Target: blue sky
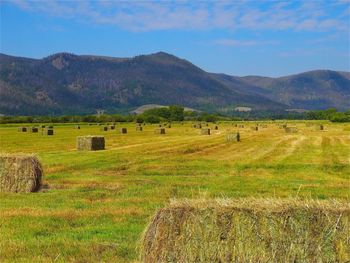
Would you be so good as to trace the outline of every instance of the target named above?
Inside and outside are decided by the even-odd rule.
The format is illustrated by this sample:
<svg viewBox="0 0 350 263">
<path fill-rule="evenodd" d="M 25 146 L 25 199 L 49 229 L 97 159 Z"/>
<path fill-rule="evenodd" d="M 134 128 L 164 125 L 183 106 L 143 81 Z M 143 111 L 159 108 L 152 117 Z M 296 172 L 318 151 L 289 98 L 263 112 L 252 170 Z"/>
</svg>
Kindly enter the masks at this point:
<svg viewBox="0 0 350 263">
<path fill-rule="evenodd" d="M 256 1 L 243 0 L 229 1 L 73 1 L 43 1 L 1 0 L 1 52 L 12 55 L 39 58 L 58 52 L 69 52 L 77 54 L 89 54 L 122 57 L 127 57 L 164 51 L 185 59 L 210 72 L 219 72 L 235 75 L 254 75 L 279 76 L 317 69 L 327 69 L 349 71 L 350 0 Z"/>
</svg>

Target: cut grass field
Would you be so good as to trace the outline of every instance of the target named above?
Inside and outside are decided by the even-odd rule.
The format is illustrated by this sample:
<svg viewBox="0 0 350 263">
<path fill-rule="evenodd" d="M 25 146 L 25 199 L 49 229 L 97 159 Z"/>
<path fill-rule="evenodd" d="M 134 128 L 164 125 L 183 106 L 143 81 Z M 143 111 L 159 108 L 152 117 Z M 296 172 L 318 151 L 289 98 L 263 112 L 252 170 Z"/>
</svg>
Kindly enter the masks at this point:
<svg viewBox="0 0 350 263">
<path fill-rule="evenodd" d="M 53 137 L 40 134 L 16 132 L 19 125 L 0 125 L 0 150 L 5 153 L 36 153 L 43 164 L 44 174 L 44 189 L 37 193 L 26 194 L 0 193 L 0 262 L 135 262 L 139 259 L 138 245 L 142 232 L 152 216 L 158 208 L 166 206 L 171 198 L 211 198 L 260 197 L 265 198 L 282 197 L 297 197 L 301 199 L 331 199 L 350 200 L 350 144 L 349 125 L 325 123 L 325 131 L 306 126 L 305 122 L 294 122 L 290 125 L 298 127 L 298 133 L 286 133 L 271 121 L 267 127 L 254 132 L 246 122 L 244 128 L 235 128 L 231 123 L 219 124 L 219 130 L 213 130 L 210 136 L 200 135 L 200 130 L 192 128 L 190 122 L 183 125 L 175 123 L 164 135 L 154 134 L 155 125 L 146 125 L 143 132 L 135 131 L 135 124 L 116 125 L 116 130 L 101 131 L 99 126 L 80 125 L 81 129 L 75 129 L 75 124 L 55 125 Z M 76 151 L 76 137 L 84 135 L 104 135 L 106 140 L 106 150 L 93 152 Z M 226 142 L 225 135 L 228 130 L 240 132 L 241 142 Z M 129 134 L 121 134 L 117 131 L 121 127 L 126 127 Z"/>
</svg>

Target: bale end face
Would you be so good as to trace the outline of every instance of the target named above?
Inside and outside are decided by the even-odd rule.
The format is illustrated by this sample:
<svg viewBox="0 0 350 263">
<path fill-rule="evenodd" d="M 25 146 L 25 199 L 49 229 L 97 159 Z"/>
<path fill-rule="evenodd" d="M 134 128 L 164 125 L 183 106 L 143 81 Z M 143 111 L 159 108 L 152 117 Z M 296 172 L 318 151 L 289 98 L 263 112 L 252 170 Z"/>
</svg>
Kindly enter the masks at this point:
<svg viewBox="0 0 350 263">
<path fill-rule="evenodd" d="M 122 128 L 119 130 L 121 134 L 127 134 L 127 128 Z"/>
<path fill-rule="evenodd" d="M 29 192 L 35 192 L 40 189 L 43 172 L 41 164 L 36 156 L 30 155 L 19 155 L 0 155 L 0 192 L 20 192 L 24 193 Z"/>
<path fill-rule="evenodd" d="M 18 127 L 18 132 L 27 132 L 27 127 Z"/>
<path fill-rule="evenodd" d="M 32 127 L 30 131 L 33 133 L 38 133 L 38 128 L 36 127 Z"/>
<path fill-rule="evenodd" d="M 54 135 L 54 130 L 52 129 L 45 129 L 43 132 L 44 135 Z"/>
<path fill-rule="evenodd" d="M 104 136 L 93 136 L 89 135 L 91 136 L 81 136 L 77 137 L 77 150 L 82 151 L 91 151 L 104 150 L 105 148 L 105 141 Z"/>
</svg>

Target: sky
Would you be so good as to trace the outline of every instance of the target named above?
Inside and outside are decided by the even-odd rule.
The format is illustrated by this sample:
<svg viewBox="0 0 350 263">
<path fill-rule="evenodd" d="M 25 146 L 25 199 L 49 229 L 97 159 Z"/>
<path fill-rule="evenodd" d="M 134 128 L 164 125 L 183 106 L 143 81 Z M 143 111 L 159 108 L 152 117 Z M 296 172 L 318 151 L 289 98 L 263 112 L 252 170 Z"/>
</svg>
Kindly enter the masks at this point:
<svg viewBox="0 0 350 263">
<path fill-rule="evenodd" d="M 85 54 L 119 57 L 131 57 L 142 54 L 147 54 L 163 51 L 185 59 L 207 71 L 240 76 L 250 75 L 281 76 L 319 69 L 350 71 L 350 0 L 323 0 L 279 1 L 272 0 L 188 1 L 184 0 L 172 1 L 139 1 L 135 0 L 123 1 L 87 1 L 83 0 L 69 1 L 46 0 L 36 1 L 12 0 L 0 0 L 0 52 L 10 55 L 36 58 L 40 58 L 60 52 L 68 52 L 80 55 Z"/>
</svg>

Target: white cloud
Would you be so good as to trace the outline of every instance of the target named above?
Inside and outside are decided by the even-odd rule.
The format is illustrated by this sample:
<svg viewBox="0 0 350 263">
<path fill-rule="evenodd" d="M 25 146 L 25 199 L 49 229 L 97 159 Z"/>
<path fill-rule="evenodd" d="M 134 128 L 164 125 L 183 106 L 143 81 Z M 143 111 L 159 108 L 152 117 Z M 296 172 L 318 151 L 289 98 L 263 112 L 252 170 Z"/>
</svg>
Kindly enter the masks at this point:
<svg viewBox="0 0 350 263">
<path fill-rule="evenodd" d="M 349 30 L 349 15 L 341 15 L 349 6 L 349 0 L 329 1 L 325 0 L 313 1 L 253 1 L 247 0 L 225 1 L 189 1 L 185 0 L 165 1 L 108 1 L 104 0 L 94 1 L 64 1 L 54 0 L 40 1 L 8 0 L 13 4 L 26 11 L 35 12 L 57 17 L 81 20 L 95 24 L 106 24 L 115 25 L 126 30 L 137 31 L 144 31 L 178 29 L 185 30 L 229 29 L 270 30 L 323 31 L 336 30 L 340 31 Z M 340 15 L 335 15 L 341 10 Z"/>
</svg>

